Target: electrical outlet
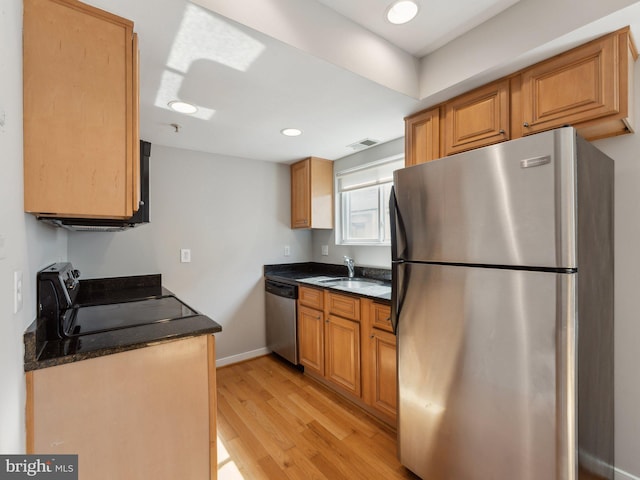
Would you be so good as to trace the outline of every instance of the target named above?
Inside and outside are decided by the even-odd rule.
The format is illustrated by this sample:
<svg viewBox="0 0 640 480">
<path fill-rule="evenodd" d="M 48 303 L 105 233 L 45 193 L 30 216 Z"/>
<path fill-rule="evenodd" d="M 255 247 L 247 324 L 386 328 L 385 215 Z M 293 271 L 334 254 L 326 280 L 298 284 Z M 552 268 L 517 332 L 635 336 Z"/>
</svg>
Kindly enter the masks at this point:
<svg viewBox="0 0 640 480">
<path fill-rule="evenodd" d="M 23 276 L 22 271 L 14 271 L 14 307 L 13 314 L 17 313 L 22 310 L 23 304 Z"/>
<path fill-rule="evenodd" d="M 290 247 L 289 245 L 285 245 L 284 248 L 284 256 L 290 256 L 291 252 L 290 251 Z"/>
<path fill-rule="evenodd" d="M 321 255 L 326 256 L 328 256 L 329 252 L 328 251 L 328 245 L 322 245 L 321 248 Z"/>
<path fill-rule="evenodd" d="M 183 263 L 190 263 L 191 261 L 191 250 L 189 249 L 181 249 L 180 252 L 180 262 Z"/>
</svg>

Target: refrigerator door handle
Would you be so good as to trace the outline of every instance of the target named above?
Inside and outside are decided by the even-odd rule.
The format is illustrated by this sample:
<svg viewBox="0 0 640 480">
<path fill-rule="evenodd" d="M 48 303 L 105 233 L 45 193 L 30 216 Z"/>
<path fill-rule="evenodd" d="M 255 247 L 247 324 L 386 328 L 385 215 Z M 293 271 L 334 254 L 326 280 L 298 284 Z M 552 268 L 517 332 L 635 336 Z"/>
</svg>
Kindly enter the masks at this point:
<svg viewBox="0 0 640 480">
<path fill-rule="evenodd" d="M 397 205 L 395 195 L 395 189 L 392 185 L 389 200 L 390 223 L 391 245 L 391 261 L 393 262 L 398 260 L 397 250 L 397 235 L 396 231 L 397 219 L 396 217 L 397 213 Z"/>
<path fill-rule="evenodd" d="M 392 277 L 391 300 L 391 322 L 394 334 L 397 334 L 398 324 L 398 318 L 401 310 L 402 300 L 401 300 L 404 296 L 402 289 L 403 282 L 401 277 L 403 274 L 403 262 L 392 262 Z"/>
<path fill-rule="evenodd" d="M 404 253 L 405 237 L 403 229 L 403 223 L 398 210 L 397 202 L 395 192 L 395 187 L 392 186 L 389 199 L 390 224 L 391 244 L 391 258 L 392 262 L 399 261 L 401 257 L 400 252 Z"/>
<path fill-rule="evenodd" d="M 400 266 L 401 262 L 399 252 L 399 246 L 398 242 L 403 234 L 399 229 L 402 225 L 399 215 L 395 193 L 395 189 L 392 185 L 389 201 L 391 244 L 392 276 L 391 307 L 391 321 L 394 334 L 397 333 L 398 322 L 398 318 L 401 308 L 400 300 L 403 295 L 400 294 L 400 288 L 402 283 L 400 278 L 401 270 Z"/>
</svg>

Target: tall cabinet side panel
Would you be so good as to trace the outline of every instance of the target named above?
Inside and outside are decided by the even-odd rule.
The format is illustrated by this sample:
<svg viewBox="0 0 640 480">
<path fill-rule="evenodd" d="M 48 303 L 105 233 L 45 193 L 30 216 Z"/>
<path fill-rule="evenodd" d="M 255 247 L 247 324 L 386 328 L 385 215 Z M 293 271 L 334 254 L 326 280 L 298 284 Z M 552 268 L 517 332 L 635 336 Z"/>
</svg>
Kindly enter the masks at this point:
<svg viewBox="0 0 640 480">
<path fill-rule="evenodd" d="M 614 249 L 614 166 L 612 160 L 582 138 L 577 136 L 577 142 L 578 262 L 578 437 L 580 480 L 590 478 L 595 474 L 607 479 L 614 479 Z"/>
</svg>

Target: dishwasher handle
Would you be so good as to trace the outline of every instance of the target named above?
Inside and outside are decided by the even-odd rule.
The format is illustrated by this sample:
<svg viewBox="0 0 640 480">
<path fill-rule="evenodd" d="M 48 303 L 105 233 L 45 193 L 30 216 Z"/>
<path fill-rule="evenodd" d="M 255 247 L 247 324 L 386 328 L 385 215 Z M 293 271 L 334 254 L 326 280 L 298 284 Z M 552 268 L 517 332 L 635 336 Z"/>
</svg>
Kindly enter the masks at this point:
<svg viewBox="0 0 640 480">
<path fill-rule="evenodd" d="M 287 284 L 274 281 L 275 280 L 265 279 L 265 291 L 274 295 L 287 298 L 296 299 L 298 298 L 298 287 L 294 285 Z"/>
</svg>

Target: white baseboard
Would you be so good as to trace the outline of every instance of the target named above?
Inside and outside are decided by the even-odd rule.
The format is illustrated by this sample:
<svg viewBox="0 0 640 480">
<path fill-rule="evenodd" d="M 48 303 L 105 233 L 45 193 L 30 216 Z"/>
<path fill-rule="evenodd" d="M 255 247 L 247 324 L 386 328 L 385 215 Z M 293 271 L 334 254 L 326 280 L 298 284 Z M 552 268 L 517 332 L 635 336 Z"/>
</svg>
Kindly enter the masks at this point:
<svg viewBox="0 0 640 480">
<path fill-rule="evenodd" d="M 236 363 L 254 358 L 265 355 L 270 353 L 269 349 L 265 347 L 247 352 L 222 358 L 216 360 L 216 368 Z"/>
<path fill-rule="evenodd" d="M 640 480 L 640 478 L 615 467 L 615 480 Z"/>
</svg>

